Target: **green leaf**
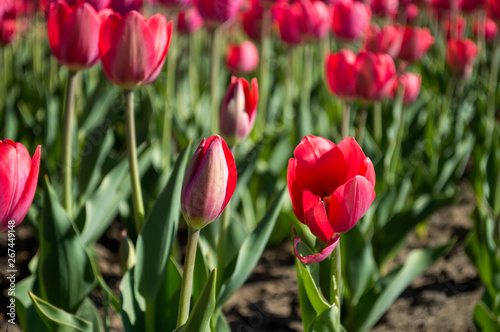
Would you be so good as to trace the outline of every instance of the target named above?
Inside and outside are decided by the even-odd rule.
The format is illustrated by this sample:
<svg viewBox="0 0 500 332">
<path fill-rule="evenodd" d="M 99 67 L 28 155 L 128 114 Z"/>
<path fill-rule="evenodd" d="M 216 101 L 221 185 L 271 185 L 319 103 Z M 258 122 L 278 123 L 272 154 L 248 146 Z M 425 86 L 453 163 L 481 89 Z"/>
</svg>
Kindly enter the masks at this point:
<svg viewBox="0 0 500 332">
<path fill-rule="evenodd" d="M 397 298 L 411 283 L 416 277 L 422 273 L 438 259 L 447 253 L 454 243 L 454 241 L 445 245 L 425 250 L 419 249 L 413 250 L 408 256 L 403 266 L 399 269 L 387 277 L 387 281 L 381 280 L 380 283 L 386 286 L 379 292 L 372 291 L 363 297 L 353 313 L 349 318 L 348 330 L 367 331 L 371 329 L 388 309 Z"/>
<path fill-rule="evenodd" d="M 473 314 L 474 323 L 478 331 L 485 332 L 496 332 L 500 330 L 500 325 L 498 319 L 491 310 L 487 307 L 485 303 L 481 301 L 475 306 Z"/>
<path fill-rule="evenodd" d="M 308 331 L 313 322 L 316 318 L 317 314 L 315 310 L 310 301 L 304 285 L 303 279 L 301 276 L 301 267 L 300 263 L 297 259 L 295 263 L 297 278 L 298 288 L 300 309 L 301 311 L 301 315 L 304 331 Z"/>
<path fill-rule="evenodd" d="M 77 311 L 76 316 L 82 319 L 91 323 L 93 332 L 99 332 L 103 330 L 102 324 L 100 318 L 99 313 L 97 309 L 90 299 L 87 297 Z"/>
<path fill-rule="evenodd" d="M 40 279 L 40 288 L 42 297 L 57 307 L 69 312 L 74 313 L 95 286 L 96 282 L 91 260 L 88 254 L 81 243 L 74 226 L 59 203 L 55 193 L 47 178 L 46 184 L 44 208 L 39 240 L 40 244 L 40 258 L 38 268 L 38 275 Z"/>
<path fill-rule="evenodd" d="M 301 262 L 296 259 L 296 264 L 299 264 L 300 270 L 300 275 L 296 276 L 299 278 L 300 277 L 305 289 L 307 296 L 317 315 L 320 315 L 331 307 L 327 300 L 326 300 L 316 284 L 310 272 L 306 266 Z"/>
<path fill-rule="evenodd" d="M 210 320 L 213 314 L 215 307 L 216 274 L 216 269 L 214 269 L 210 275 L 200 296 L 198 300 L 195 304 L 191 313 L 187 321 L 183 326 L 182 332 L 210 332 Z"/>
<path fill-rule="evenodd" d="M 91 323 L 58 308 L 38 297 L 31 292 L 29 293 L 35 308 L 45 324 L 49 329 L 50 331 L 65 332 L 65 331 L 72 332 L 78 331 L 79 332 L 93 332 L 92 325 Z"/>
<path fill-rule="evenodd" d="M 145 322 L 144 311 L 140 309 L 138 302 L 139 300 L 134 290 L 134 273 L 135 265 L 133 268 L 125 273 L 123 277 L 120 285 L 121 305 L 121 312 L 122 320 L 124 327 L 124 331 L 129 332 L 144 332 Z M 144 303 L 144 299 L 139 299 L 142 300 Z"/>
<path fill-rule="evenodd" d="M 338 308 L 334 305 L 325 311 L 317 317 L 308 330 L 308 332 L 339 332 L 343 330 L 342 327 L 337 324 L 339 320 L 339 316 L 340 314 Z"/>
<path fill-rule="evenodd" d="M 136 251 L 137 261 L 135 271 L 135 276 L 137 291 L 148 301 L 154 301 L 163 282 L 167 266 L 172 245 L 177 234 L 180 212 L 180 199 L 183 180 L 188 159 L 188 153 L 190 146 L 189 144 L 178 158 L 174 169 L 166 186 L 154 205 L 148 216 L 137 241 Z"/>
<path fill-rule="evenodd" d="M 99 239 L 118 213 L 119 202 L 128 197 L 131 191 L 131 186 L 128 174 L 128 161 L 125 157 L 111 172 L 107 174 L 96 191 L 85 204 L 85 208 L 81 210 L 80 214 L 77 219 L 85 218 L 85 226 L 81 234 L 81 240 L 86 245 L 93 243 Z M 142 153 L 139 159 L 139 170 L 141 177 L 151 165 L 151 159 L 152 149 L 151 147 Z"/>
<path fill-rule="evenodd" d="M 162 286 L 159 290 L 155 305 L 155 327 L 161 327 L 162 331 L 171 331 L 175 330 L 176 326 L 178 311 L 178 307 L 180 296 L 180 291 L 182 280 L 182 275 L 180 270 L 176 263 L 170 258 L 168 263 L 166 272 Z"/>
<path fill-rule="evenodd" d="M 236 263 L 233 271 L 230 277 L 222 283 L 218 296 L 216 308 L 219 309 L 230 297 L 237 290 L 241 287 L 250 274 L 260 258 L 274 227 L 275 224 L 285 198 L 287 195 L 287 191 L 285 187 L 275 200 L 267 212 L 253 232 L 249 235 L 242 245 L 236 258 Z"/>
</svg>

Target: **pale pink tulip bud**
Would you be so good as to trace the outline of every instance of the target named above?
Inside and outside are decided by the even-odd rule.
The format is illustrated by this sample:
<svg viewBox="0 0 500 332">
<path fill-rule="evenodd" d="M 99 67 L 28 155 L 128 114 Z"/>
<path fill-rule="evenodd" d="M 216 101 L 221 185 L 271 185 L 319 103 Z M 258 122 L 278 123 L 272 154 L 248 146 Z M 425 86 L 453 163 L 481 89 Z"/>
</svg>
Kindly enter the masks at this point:
<svg viewBox="0 0 500 332">
<path fill-rule="evenodd" d="M 403 87 L 404 89 L 403 103 L 406 105 L 413 103 L 418 97 L 420 92 L 421 84 L 421 76 L 410 72 L 406 72 L 399 76 L 397 81 L 395 83 L 393 92 L 394 96 L 397 94 L 399 87 Z"/>
<path fill-rule="evenodd" d="M 243 41 L 240 45 L 234 44 L 229 44 L 227 49 L 226 56 L 226 64 L 229 69 L 232 73 L 243 73 L 245 74 L 253 72 L 257 67 L 259 63 L 259 56 L 258 51 L 256 47 L 252 42 L 248 41 Z"/>
</svg>

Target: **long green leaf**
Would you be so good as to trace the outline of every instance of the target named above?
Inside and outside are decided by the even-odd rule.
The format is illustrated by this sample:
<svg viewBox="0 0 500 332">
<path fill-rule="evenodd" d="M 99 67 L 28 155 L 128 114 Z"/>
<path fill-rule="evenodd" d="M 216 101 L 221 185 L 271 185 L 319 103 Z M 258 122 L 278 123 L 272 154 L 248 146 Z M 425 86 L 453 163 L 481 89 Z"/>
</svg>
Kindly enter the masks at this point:
<svg viewBox="0 0 500 332">
<path fill-rule="evenodd" d="M 155 301 L 157 293 L 163 282 L 170 253 L 177 231 L 179 221 L 180 209 L 180 200 L 182 185 L 188 158 L 189 144 L 178 158 L 176 164 L 168 182 L 162 193 L 155 203 L 147 218 L 143 228 L 138 238 L 136 249 L 137 261 L 135 271 L 135 278 L 137 290 L 147 301 Z"/>
<path fill-rule="evenodd" d="M 182 332 L 210 332 L 210 320 L 213 314 L 215 307 L 216 274 L 216 269 L 214 269 L 210 275 L 204 288 L 198 300 L 195 304 L 186 324 L 183 327 Z"/>
<path fill-rule="evenodd" d="M 139 299 L 138 296 L 134 290 L 134 273 L 135 265 L 133 268 L 125 273 L 120 284 L 121 314 L 125 332 L 143 332 L 145 325 L 144 319 L 145 319 L 144 311 L 139 306 L 138 302 L 142 300 L 143 303 L 145 299 Z"/>
<path fill-rule="evenodd" d="M 304 286 L 307 295 L 309 300 L 317 314 L 320 315 L 331 307 L 328 302 L 324 297 L 315 282 L 310 272 L 304 264 L 296 259 L 296 264 L 299 264 L 300 270 L 300 277 Z"/>
</svg>

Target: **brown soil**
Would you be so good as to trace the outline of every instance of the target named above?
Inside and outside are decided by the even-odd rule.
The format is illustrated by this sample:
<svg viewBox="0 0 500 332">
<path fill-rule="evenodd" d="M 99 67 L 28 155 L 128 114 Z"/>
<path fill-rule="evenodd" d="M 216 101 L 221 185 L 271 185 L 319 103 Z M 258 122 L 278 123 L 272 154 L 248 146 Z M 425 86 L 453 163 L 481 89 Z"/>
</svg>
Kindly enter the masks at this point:
<svg viewBox="0 0 500 332">
<path fill-rule="evenodd" d="M 396 262 L 403 262 L 410 249 L 440 245 L 455 237 L 456 243 L 449 253 L 437 262 L 407 288 L 378 323 L 372 331 L 474 331 L 472 312 L 475 305 L 480 299 L 483 289 L 474 267 L 464 252 L 463 243 L 472 223 L 469 217 L 474 207 L 474 193 L 468 189 L 458 205 L 442 209 L 430 218 L 424 235 L 418 236 L 414 233 L 409 235 L 407 248 L 396 257 Z M 242 332 L 263 331 L 303 331 L 301 323 L 293 254 L 289 243 L 266 250 L 248 281 L 227 303 L 224 310 L 232 331 Z M 118 293 L 120 270 L 118 264 L 117 253 L 119 233 L 119 224 L 113 224 L 112 228 L 96 247 L 100 260 L 100 267 L 104 278 L 110 287 Z M 16 247 L 17 251 L 16 262 L 19 266 L 18 281 L 29 275 L 27 264 L 37 249 L 37 241 L 29 227 L 22 223 L 17 229 Z M 7 305 L 6 254 L 6 236 L 0 236 L 0 283 L 2 291 L 0 298 L 0 312 L 4 311 Z M 110 310 L 112 331 L 123 331 L 121 322 Z M 97 291 L 90 296 L 98 306 L 102 306 L 100 295 Z M 0 315 L 0 331 L 6 331 L 8 323 Z M 9 325 L 9 331 L 14 332 L 19 331 Z"/>
</svg>

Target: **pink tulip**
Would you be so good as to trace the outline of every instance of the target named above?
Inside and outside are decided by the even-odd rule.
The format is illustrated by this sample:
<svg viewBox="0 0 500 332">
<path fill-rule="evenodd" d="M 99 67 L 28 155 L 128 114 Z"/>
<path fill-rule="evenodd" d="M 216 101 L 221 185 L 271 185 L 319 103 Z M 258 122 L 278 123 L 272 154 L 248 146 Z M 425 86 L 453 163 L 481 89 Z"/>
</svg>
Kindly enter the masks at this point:
<svg viewBox="0 0 500 332">
<path fill-rule="evenodd" d="M 407 24 L 405 23 L 412 24 L 413 24 L 418 16 L 419 12 L 419 9 L 417 5 L 413 4 L 409 4 L 409 5 L 404 6 L 403 10 L 405 14 L 404 16 L 406 17 L 406 22 L 402 22 L 400 23 Z"/>
<path fill-rule="evenodd" d="M 199 10 L 200 14 L 209 26 L 217 26 L 234 19 L 243 3 L 243 0 L 219 0 L 215 1 L 211 0 L 195 0 L 195 4 Z"/>
<path fill-rule="evenodd" d="M 220 121 L 220 130 L 223 137 L 232 145 L 239 143 L 247 137 L 253 128 L 255 121 L 259 96 L 257 80 L 253 78 L 250 85 L 244 78 L 237 78 L 233 76 L 221 106 Z"/>
<path fill-rule="evenodd" d="M 135 11 L 131 11 L 122 17 L 118 12 L 111 15 L 103 22 L 99 44 L 99 49 L 104 73 L 112 83 L 124 89 L 133 89 L 153 82 L 160 72 L 166 58 L 172 34 L 172 22 L 167 22 L 164 16 L 157 14 L 146 20 L 142 15 Z"/>
<path fill-rule="evenodd" d="M 143 0 L 111 0 L 111 8 L 122 16 L 131 11 L 138 11 L 142 8 L 143 2 Z"/>
<path fill-rule="evenodd" d="M 371 8 L 373 13 L 382 16 L 392 17 L 396 17 L 397 15 L 399 4 L 399 0 L 371 0 Z"/>
<path fill-rule="evenodd" d="M 473 66 L 478 54 L 478 49 L 476 45 L 472 40 L 468 39 L 461 39 L 457 40 L 449 39 L 447 46 L 447 55 L 446 57 L 447 63 L 451 70 L 464 79 L 468 79 L 472 76 Z"/>
<path fill-rule="evenodd" d="M 165 6 L 170 10 L 172 11 L 179 10 L 183 10 L 185 9 L 193 3 L 193 0 L 158 0 L 158 2 L 163 4 Z"/>
<path fill-rule="evenodd" d="M 258 51 L 255 45 L 250 41 L 244 41 L 239 45 L 233 44 L 229 44 L 227 49 L 226 56 L 226 64 L 229 69 L 232 73 L 243 73 L 245 74 L 253 72 L 257 67 L 259 63 L 259 56 Z"/>
<path fill-rule="evenodd" d="M 302 43 L 303 41 L 300 28 L 300 23 L 299 23 L 302 18 L 302 14 L 301 9 L 298 5 L 288 4 L 284 3 L 274 9 L 274 14 L 278 23 L 281 40 L 286 43 L 292 45 L 296 45 Z"/>
<path fill-rule="evenodd" d="M 234 192 L 237 180 L 237 171 L 232 153 L 227 146 L 224 140 L 219 136 L 211 136 L 207 140 L 203 139 L 193 156 L 187 168 L 182 186 L 181 203 L 182 212 L 189 226 L 193 229 L 201 229 L 218 218 L 226 207 Z"/>
<path fill-rule="evenodd" d="M 391 57 L 396 58 L 400 52 L 403 38 L 404 31 L 401 27 L 392 25 L 388 25 L 382 28 L 382 29 L 375 25 L 373 25 L 368 29 L 365 43 L 365 47 L 368 51 L 376 53 L 388 53 Z"/>
<path fill-rule="evenodd" d="M 486 20 L 481 22 L 477 20 L 474 21 L 473 26 L 473 33 L 476 38 L 480 35 L 482 30 L 484 30 L 485 36 L 486 41 L 493 43 L 498 32 L 498 27 L 496 23 L 491 18 L 487 17 Z"/>
<path fill-rule="evenodd" d="M 347 2 L 343 1 L 334 6 L 333 13 L 333 23 L 332 27 L 336 37 L 343 40 L 350 41 L 357 39 L 363 36 L 370 23 L 371 17 L 371 12 L 370 7 L 360 2 Z"/>
<path fill-rule="evenodd" d="M 2 188 L 0 195 L 0 233 L 7 232 L 9 226 L 16 226 L 24 219 L 33 200 L 37 186 L 40 162 L 41 151 L 41 147 L 38 146 L 32 159 L 26 148 L 20 143 L 16 143 L 10 140 L 6 139 L 0 142 L 0 188 Z M 14 220 L 13 224 L 8 222 Z"/>
<path fill-rule="evenodd" d="M 106 16 L 111 14 L 110 9 L 105 9 L 97 13 L 91 5 L 84 3 L 71 7 L 64 1 L 59 1 L 50 4 L 49 14 L 47 26 L 50 46 L 53 54 L 61 64 L 72 70 L 79 70 L 91 67 L 99 61 L 99 56 L 98 47 L 101 22 Z"/>
<path fill-rule="evenodd" d="M 430 32 L 427 28 L 413 28 L 408 26 L 405 30 L 403 38 L 402 46 L 398 58 L 405 61 L 414 62 L 419 61 L 428 50 L 434 43 L 434 39 Z"/>
<path fill-rule="evenodd" d="M 203 19 L 199 13 L 196 7 L 191 7 L 186 10 L 179 13 L 178 18 L 177 28 L 180 33 L 187 34 L 192 34 L 203 26 Z"/>
<path fill-rule="evenodd" d="M 377 101 L 389 96 L 395 80 L 396 78 L 396 69 L 394 61 L 388 54 L 382 53 L 360 52 L 357 57 L 355 67 L 356 73 L 355 90 L 355 94 L 357 97 L 367 101 Z"/>
<path fill-rule="evenodd" d="M 355 68 L 356 56 L 351 50 L 344 49 L 336 53 L 328 55 L 326 59 L 326 67 L 325 71 L 327 84 L 331 93 L 344 100 L 348 100 L 354 97 L 354 88 L 356 73 Z"/>
<path fill-rule="evenodd" d="M 413 103 L 418 97 L 420 92 L 421 84 L 421 76 L 415 74 L 413 73 L 407 72 L 400 75 L 394 85 L 393 95 L 395 96 L 397 94 L 399 87 L 403 87 L 404 89 L 403 103 L 406 105 Z"/>
<path fill-rule="evenodd" d="M 306 0 L 293 3 L 300 8 L 301 17 L 298 22 L 300 33 L 304 38 L 309 40 L 320 39 L 326 36 L 329 30 L 332 18 L 332 11 L 324 2 L 317 0 Z"/>
</svg>

